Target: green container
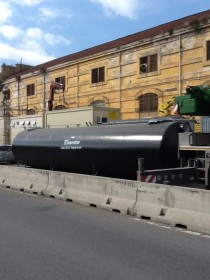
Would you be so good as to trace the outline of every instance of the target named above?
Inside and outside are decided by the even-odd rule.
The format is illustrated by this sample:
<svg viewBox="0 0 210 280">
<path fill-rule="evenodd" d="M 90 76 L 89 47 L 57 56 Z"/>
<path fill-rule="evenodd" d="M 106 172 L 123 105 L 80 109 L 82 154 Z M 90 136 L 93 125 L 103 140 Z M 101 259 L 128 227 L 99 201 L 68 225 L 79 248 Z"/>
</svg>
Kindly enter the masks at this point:
<svg viewBox="0 0 210 280">
<path fill-rule="evenodd" d="M 178 106 L 178 111 L 180 115 L 185 115 L 206 116 L 210 116 L 210 87 L 205 87 L 201 85 L 199 86 L 188 86 L 186 90 L 186 94 L 182 96 L 176 96 L 175 98 L 175 102 Z"/>
</svg>

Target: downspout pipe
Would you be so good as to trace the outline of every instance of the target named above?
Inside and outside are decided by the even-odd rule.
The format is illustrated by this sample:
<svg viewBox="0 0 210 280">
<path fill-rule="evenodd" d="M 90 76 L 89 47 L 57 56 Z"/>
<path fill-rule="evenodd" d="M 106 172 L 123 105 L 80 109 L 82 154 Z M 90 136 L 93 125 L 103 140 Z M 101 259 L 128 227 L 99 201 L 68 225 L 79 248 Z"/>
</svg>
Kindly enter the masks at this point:
<svg viewBox="0 0 210 280">
<path fill-rule="evenodd" d="M 45 121 L 46 105 L 46 70 L 45 68 L 41 68 L 40 71 L 40 72 L 43 76 L 43 89 L 42 104 L 43 102 L 42 108 L 43 106 L 42 113 L 42 127 L 45 128 Z"/>
<path fill-rule="evenodd" d="M 182 48 L 181 39 L 181 35 L 179 35 L 179 95 L 181 95 L 182 87 Z"/>
</svg>

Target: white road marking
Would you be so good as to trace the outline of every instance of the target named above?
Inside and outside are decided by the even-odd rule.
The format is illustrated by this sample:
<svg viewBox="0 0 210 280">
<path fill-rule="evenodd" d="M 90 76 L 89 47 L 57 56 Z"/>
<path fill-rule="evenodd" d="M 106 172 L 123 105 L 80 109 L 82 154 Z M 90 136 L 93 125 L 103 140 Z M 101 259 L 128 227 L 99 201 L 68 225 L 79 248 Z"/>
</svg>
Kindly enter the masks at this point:
<svg viewBox="0 0 210 280">
<path fill-rule="evenodd" d="M 144 220 L 139 218 L 131 218 L 131 220 L 137 221 L 141 221 L 151 225 L 157 226 L 165 229 L 173 230 L 181 232 L 192 235 L 199 236 L 205 238 L 209 238 L 210 240 L 210 235 L 206 234 L 193 231 L 192 231 L 185 229 L 174 227 L 172 226 L 162 225 L 158 223 L 153 222 Z"/>
</svg>

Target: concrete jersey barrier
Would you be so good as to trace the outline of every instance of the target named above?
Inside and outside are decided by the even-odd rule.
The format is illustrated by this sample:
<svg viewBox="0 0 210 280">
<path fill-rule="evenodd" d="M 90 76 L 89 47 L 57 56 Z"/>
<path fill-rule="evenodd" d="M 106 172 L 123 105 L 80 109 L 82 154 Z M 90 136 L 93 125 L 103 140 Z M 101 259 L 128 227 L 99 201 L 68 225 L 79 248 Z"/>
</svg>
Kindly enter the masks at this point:
<svg viewBox="0 0 210 280">
<path fill-rule="evenodd" d="M 133 207 L 136 201 L 137 182 L 133 182 L 125 180 L 121 180 L 103 177 L 84 175 L 69 173 L 50 171 L 49 174 L 49 180 L 47 188 L 44 190 L 43 194 L 47 196 L 61 199 L 74 202 L 106 209 L 123 213 L 128 213 Z"/>
<path fill-rule="evenodd" d="M 10 188 L 13 189 L 21 191 L 29 192 L 35 194 L 42 194 L 45 188 L 47 187 L 48 183 L 48 171 L 44 170 L 32 169 L 22 167 L 10 166 L 4 166 L 0 165 L 0 183 L 2 187 Z"/>
<path fill-rule="evenodd" d="M 133 213 L 136 217 L 145 219 L 149 219 L 153 221 L 183 228 L 200 232 L 210 233 L 210 192 L 206 190 L 165 185 L 155 184 L 150 184 L 140 183 L 140 184 L 137 190 L 137 200 L 135 205 L 133 209 Z"/>
<path fill-rule="evenodd" d="M 160 223 L 167 224 L 173 226 L 179 226 L 187 229 L 210 234 L 210 191 L 206 190 L 197 189 L 150 183 L 141 182 L 94 176 L 52 171 L 42 170 L 13 166 L 2 166 L 0 168 L 0 185 L 4 187 L 46 196 L 105 209 L 112 211 L 116 211 L 125 214 L 130 214 L 142 219 L 148 219 Z"/>
</svg>

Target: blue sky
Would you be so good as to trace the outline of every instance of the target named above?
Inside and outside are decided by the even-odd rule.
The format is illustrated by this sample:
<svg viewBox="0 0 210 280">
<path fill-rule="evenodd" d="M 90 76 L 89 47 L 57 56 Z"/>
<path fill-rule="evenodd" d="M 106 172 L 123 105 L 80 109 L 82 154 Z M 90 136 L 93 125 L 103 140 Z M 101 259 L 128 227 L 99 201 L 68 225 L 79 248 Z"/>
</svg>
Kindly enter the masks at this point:
<svg viewBox="0 0 210 280">
<path fill-rule="evenodd" d="M 190 15 L 195 14 L 210 9 L 210 0 L 144 0 L 58 0 L 0 0 L 0 66 L 4 63 L 10 65 L 14 65 L 22 62 L 23 64 L 36 65 L 73 53 L 92 47 L 147 29 Z"/>
</svg>

